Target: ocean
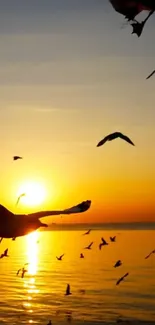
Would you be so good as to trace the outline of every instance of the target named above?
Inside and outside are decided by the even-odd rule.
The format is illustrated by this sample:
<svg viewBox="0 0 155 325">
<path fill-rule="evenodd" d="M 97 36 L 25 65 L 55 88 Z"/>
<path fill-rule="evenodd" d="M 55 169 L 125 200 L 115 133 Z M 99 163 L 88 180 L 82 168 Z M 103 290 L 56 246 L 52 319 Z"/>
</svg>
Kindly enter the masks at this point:
<svg viewBox="0 0 155 325">
<path fill-rule="evenodd" d="M 92 324 L 116 324 L 119 318 L 122 324 L 127 324 L 127 321 L 132 324 L 155 324 L 155 254 L 153 254 L 147 259 L 144 258 L 155 248 L 155 230 L 145 226 L 136 228 L 132 227 L 110 227 L 110 229 L 101 225 L 91 231 L 89 235 L 82 236 L 84 232 L 89 229 L 89 225 L 85 230 L 75 226 L 68 230 L 63 228 L 53 231 L 41 231 L 35 232 L 24 237 L 18 238 L 14 241 L 4 239 L 0 245 L 0 254 L 7 248 L 9 257 L 0 258 L 0 324 L 39 324 L 46 325 L 50 319 L 53 324 Z M 29 263 L 24 278 L 16 275 L 18 269 L 23 267 L 24 263 Z M 116 281 L 127 272 L 130 274 L 120 284 L 116 286 Z M 103 247 L 99 251 L 99 244 L 101 241 L 102 236 L 109 244 Z M 69 296 L 65 296 L 66 284 L 70 284 L 72 294 Z M 117 268 L 112 267 L 119 258 L 123 264 Z M 91 251 L 83 248 L 93 242 Z M 116 236 L 116 242 L 110 242 L 110 236 Z M 57 260 L 56 257 L 64 254 L 62 261 Z M 80 253 L 84 253 L 84 258 L 80 259 Z"/>
</svg>

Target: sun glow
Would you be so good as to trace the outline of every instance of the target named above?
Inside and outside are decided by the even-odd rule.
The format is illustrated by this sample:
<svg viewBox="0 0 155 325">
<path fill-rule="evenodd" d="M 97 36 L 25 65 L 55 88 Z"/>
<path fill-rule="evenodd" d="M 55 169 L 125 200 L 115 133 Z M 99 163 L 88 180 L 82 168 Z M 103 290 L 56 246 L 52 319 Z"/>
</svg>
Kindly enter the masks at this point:
<svg viewBox="0 0 155 325">
<path fill-rule="evenodd" d="M 42 204 L 45 199 L 46 195 L 46 193 L 45 189 L 43 185 L 39 183 L 31 181 L 29 181 L 27 182 L 22 184 L 19 189 L 18 192 L 17 197 L 21 196 L 20 201 L 24 204 L 28 206 L 33 206 Z"/>
</svg>

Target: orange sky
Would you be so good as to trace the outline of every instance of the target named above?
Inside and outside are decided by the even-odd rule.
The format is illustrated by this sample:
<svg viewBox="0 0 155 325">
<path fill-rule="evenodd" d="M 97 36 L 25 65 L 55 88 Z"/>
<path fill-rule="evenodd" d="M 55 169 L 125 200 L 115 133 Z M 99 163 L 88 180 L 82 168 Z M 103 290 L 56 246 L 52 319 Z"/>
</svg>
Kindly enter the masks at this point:
<svg viewBox="0 0 155 325">
<path fill-rule="evenodd" d="M 1 11 L 0 28 L 1 34 L 0 43 L 1 47 L 0 62 L 0 120 L 1 124 L 0 131 L 1 153 L 0 169 L 1 179 L 0 202 L 15 212 L 28 212 L 40 209 L 59 209 L 69 207 L 87 199 L 92 199 L 92 208 L 81 216 L 67 217 L 65 221 L 92 222 L 106 222 L 155 220 L 155 175 L 154 171 L 155 161 L 154 143 L 155 139 L 155 112 L 154 108 L 155 100 L 154 90 L 155 79 L 145 80 L 146 76 L 154 69 L 155 48 L 153 41 L 155 35 L 154 18 L 151 18 L 145 28 L 141 38 L 132 35 L 129 27 L 119 29 L 124 20 L 122 16 L 114 12 L 110 4 L 103 2 L 99 4 L 89 0 L 73 2 L 67 0 L 63 6 L 61 1 L 53 1 L 49 3 L 40 4 L 34 9 L 29 1 L 24 8 L 20 5 L 12 11 L 4 3 Z M 16 209 L 15 204 L 19 187 L 27 181 L 38 182 L 46 188 L 47 194 L 45 201 L 40 206 L 28 207 L 21 202 Z M 136 146 L 134 147 L 118 139 L 100 148 L 96 148 L 96 144 L 106 135 L 115 131 L 120 131 L 129 136 Z M 23 161 L 12 162 L 12 155 L 20 155 L 24 157 Z"/>
</svg>

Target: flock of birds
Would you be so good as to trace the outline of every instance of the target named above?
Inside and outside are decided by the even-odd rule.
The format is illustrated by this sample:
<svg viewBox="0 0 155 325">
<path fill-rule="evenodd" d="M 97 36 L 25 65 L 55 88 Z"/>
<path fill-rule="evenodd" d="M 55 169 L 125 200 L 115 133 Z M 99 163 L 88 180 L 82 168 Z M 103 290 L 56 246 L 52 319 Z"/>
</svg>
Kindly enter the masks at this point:
<svg viewBox="0 0 155 325">
<path fill-rule="evenodd" d="M 150 1 L 142 0 L 109 0 L 115 10 L 120 13 L 124 15 L 125 19 L 126 19 L 130 22 L 133 29 L 132 34 L 137 34 L 138 37 L 140 37 L 142 33 L 144 26 L 155 10 L 155 1 L 149 0 Z M 102 140 L 98 142 L 97 147 L 104 145 L 107 141 L 111 141 L 117 138 L 119 138 L 125 141 L 135 147 L 135 145 L 128 136 L 125 135 L 120 132 L 114 132 L 114 133 L 107 135 Z M 139 23 L 135 18 L 139 13 L 144 10 L 148 10 L 149 14 L 143 22 Z M 20 268 L 17 272 L 17 276 L 21 275 L 21 278 L 24 278 L 24 276 L 28 271 L 25 266 L 30 263 L 25 263 L 23 267 Z M 102 236 L 99 246 L 99 251 L 104 246 L 110 245 Z M 130 274 L 127 272 L 117 280 L 116 285 L 118 285 Z M 68 296 L 72 294 L 70 284 L 67 284 L 66 290 L 65 292 L 65 296 Z M 7 257 L 9 257 L 8 252 L 8 248 L 0 255 L 0 259 Z M 119 260 L 112 266 L 115 268 L 121 267 L 122 263 L 123 264 L 121 260 Z M 15 162 L 24 158 L 20 156 L 16 155 L 12 157 Z M 18 205 L 21 198 L 27 194 L 23 193 L 17 198 L 16 206 Z M 93 245 L 93 241 L 83 249 L 91 250 Z M 56 256 L 57 261 L 62 261 L 65 254 L 60 255 L 62 256 Z M 155 254 L 155 250 L 153 250 L 144 258 L 147 259 L 153 254 Z M 151 78 L 155 74 L 155 70 L 148 75 L 146 79 Z M 116 236 L 110 238 L 111 243 L 116 241 Z M 82 235 L 89 235 L 92 229 L 90 229 Z M 83 253 L 81 253 L 80 256 L 81 259 L 84 259 L 85 257 Z M 52 325 L 51 321 L 46 325 Z M 12 239 L 13 240 L 17 239 L 14 236 Z M 1 242 L 3 238 L 1 238 L 0 241 Z"/>
</svg>

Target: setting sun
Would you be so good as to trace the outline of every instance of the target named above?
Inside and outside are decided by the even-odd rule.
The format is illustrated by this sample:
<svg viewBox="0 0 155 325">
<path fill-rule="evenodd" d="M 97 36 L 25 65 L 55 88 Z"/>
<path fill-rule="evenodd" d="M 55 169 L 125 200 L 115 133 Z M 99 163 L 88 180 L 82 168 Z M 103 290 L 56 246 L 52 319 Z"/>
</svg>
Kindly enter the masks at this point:
<svg viewBox="0 0 155 325">
<path fill-rule="evenodd" d="M 39 183 L 31 181 L 28 181 L 20 186 L 17 196 L 21 196 L 21 201 L 24 205 L 33 206 L 41 204 L 45 199 L 46 195 L 46 191 L 43 185 Z"/>
</svg>

